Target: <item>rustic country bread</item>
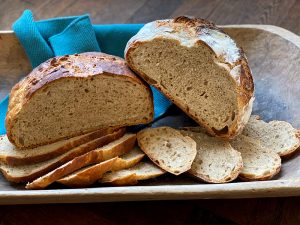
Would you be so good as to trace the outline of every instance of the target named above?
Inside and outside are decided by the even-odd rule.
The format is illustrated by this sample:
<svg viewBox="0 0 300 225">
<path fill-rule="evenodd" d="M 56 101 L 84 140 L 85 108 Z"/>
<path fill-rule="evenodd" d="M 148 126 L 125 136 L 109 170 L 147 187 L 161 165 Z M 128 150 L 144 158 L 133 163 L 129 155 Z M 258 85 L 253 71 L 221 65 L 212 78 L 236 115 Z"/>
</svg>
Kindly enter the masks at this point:
<svg viewBox="0 0 300 225">
<path fill-rule="evenodd" d="M 22 182 L 29 182 L 41 176 L 58 167 L 62 165 L 68 161 L 73 159 L 76 157 L 86 153 L 97 148 L 107 144 L 123 136 L 126 129 L 122 128 L 113 133 L 96 139 L 86 143 L 74 148 L 63 154 L 49 160 L 42 162 L 34 164 L 28 165 L 15 166 L 11 166 L 4 164 L 0 165 L 0 170 L 8 181 L 19 183 Z"/>
<path fill-rule="evenodd" d="M 75 147 L 111 133 L 117 129 L 109 128 L 107 129 L 103 129 L 93 132 L 68 139 L 63 140 L 50 144 L 30 149 L 21 149 L 16 148 L 13 144 L 11 144 L 6 135 L 0 136 L 0 162 L 7 164 L 11 166 L 24 165 L 32 164 L 48 160 L 64 153 Z"/>
<path fill-rule="evenodd" d="M 228 142 L 220 140 L 215 137 L 211 137 L 203 133 L 197 133 L 189 131 L 181 131 L 184 135 L 188 135 L 190 137 L 196 142 L 197 146 L 197 154 L 190 169 L 188 173 L 197 178 L 203 181 L 210 183 L 224 183 L 232 181 L 236 179 L 241 171 L 243 167 L 243 163 L 241 155 L 238 151 L 234 150 Z"/>
<path fill-rule="evenodd" d="M 57 182 L 65 185 L 71 187 L 86 187 L 94 183 L 98 180 L 102 178 L 103 174 L 109 170 L 112 171 L 116 171 L 129 168 L 135 165 L 140 162 L 144 155 L 138 147 L 134 149 L 133 149 L 128 153 L 119 157 L 114 158 L 112 163 L 110 163 L 109 167 L 107 164 L 110 160 L 102 162 L 99 163 L 91 166 L 86 167 L 58 180 Z"/>
<path fill-rule="evenodd" d="M 210 134 L 221 137 L 225 139 L 231 139 L 238 135 L 248 120 L 252 110 L 253 94 L 254 86 L 252 77 L 245 54 L 227 34 L 210 22 L 202 19 L 194 19 L 182 16 L 175 19 L 159 20 L 146 24 L 136 35 L 131 38 L 127 44 L 125 51 L 125 56 L 127 64 L 148 83 L 156 87 L 179 107 L 188 115 L 201 125 L 205 127 Z"/>
<path fill-rule="evenodd" d="M 233 148 L 240 152 L 242 156 L 244 166 L 239 176 L 243 180 L 247 181 L 262 180 L 266 180 L 270 179 L 280 171 L 281 165 L 281 159 L 278 154 L 272 151 L 261 146 L 259 141 L 244 135 L 240 135 L 235 139 L 230 142 Z"/>
<path fill-rule="evenodd" d="M 251 137 L 260 141 L 262 146 L 275 152 L 283 157 L 288 156 L 292 154 L 299 148 L 300 144 L 300 140 L 298 136 L 298 131 L 292 127 L 292 125 L 287 122 L 283 121 L 271 121 L 267 123 L 262 120 L 260 120 L 258 116 L 251 116 L 250 119 L 243 132 L 243 136 L 244 135 Z"/>
<path fill-rule="evenodd" d="M 122 155 L 126 153 L 133 148 L 136 141 L 136 135 L 127 133 L 122 137 L 104 146 L 91 151 L 86 153 L 71 160 L 57 168 L 31 182 L 26 185 L 26 189 L 42 189 L 48 186 L 54 182 L 67 175 L 73 172 L 89 165 L 97 163 Z"/>
<path fill-rule="evenodd" d="M 145 180 L 157 177 L 166 173 L 166 172 L 153 164 L 154 163 L 148 162 L 140 162 L 135 166 L 128 169 L 127 169 L 116 171 L 106 173 L 99 181 L 101 183 L 109 183 L 115 185 L 132 185 L 136 184 L 139 180 Z"/>
<path fill-rule="evenodd" d="M 153 104 L 151 90 L 125 65 L 125 61 L 121 58 L 101 53 L 82 53 L 84 54 L 69 55 L 52 58 L 39 66 L 13 88 L 10 97 L 8 111 L 6 119 L 7 136 L 12 143 L 19 148 L 26 148 L 33 147 L 55 142 L 64 138 L 76 136 L 103 128 L 112 127 L 121 127 L 129 125 L 144 124 L 152 121 L 153 117 Z"/>
<path fill-rule="evenodd" d="M 137 135 L 138 144 L 144 153 L 157 165 L 164 170 L 173 174 L 178 175 L 187 171 L 190 169 L 197 152 L 196 148 L 196 144 L 194 140 L 187 136 L 182 135 L 179 131 L 170 127 L 160 127 L 156 128 L 148 128 L 140 131 Z"/>
</svg>

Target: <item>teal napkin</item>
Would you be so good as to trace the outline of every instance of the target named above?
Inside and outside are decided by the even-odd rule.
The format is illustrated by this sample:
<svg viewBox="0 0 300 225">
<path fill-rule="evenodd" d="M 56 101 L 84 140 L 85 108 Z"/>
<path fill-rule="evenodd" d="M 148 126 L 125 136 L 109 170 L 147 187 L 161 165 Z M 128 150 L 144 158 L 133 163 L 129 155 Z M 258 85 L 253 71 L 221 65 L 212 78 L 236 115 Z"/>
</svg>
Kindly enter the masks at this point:
<svg viewBox="0 0 300 225">
<path fill-rule="evenodd" d="M 127 41 L 140 30 L 143 25 L 141 24 L 123 24 L 101 25 L 92 25 L 89 16 L 85 15 L 68 17 L 62 17 L 39 21 L 35 21 L 31 11 L 29 10 L 25 10 L 19 19 L 14 23 L 12 27 L 17 37 L 24 48 L 33 68 L 37 66 L 41 63 L 52 57 L 62 55 L 79 53 L 91 51 L 101 51 L 105 53 L 124 57 L 124 51 Z M 171 103 L 167 98 L 154 88 L 152 88 L 154 100 L 154 117 L 155 119 L 164 114 L 171 104 Z M 8 103 L 8 97 L 0 103 L 0 134 L 5 133 L 4 121 Z"/>
</svg>

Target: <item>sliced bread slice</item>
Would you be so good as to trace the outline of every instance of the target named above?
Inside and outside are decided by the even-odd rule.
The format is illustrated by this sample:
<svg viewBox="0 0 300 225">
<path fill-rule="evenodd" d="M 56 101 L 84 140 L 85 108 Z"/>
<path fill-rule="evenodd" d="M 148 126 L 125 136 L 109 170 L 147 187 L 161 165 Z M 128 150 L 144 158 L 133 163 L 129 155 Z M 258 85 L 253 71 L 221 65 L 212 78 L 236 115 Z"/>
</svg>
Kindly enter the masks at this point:
<svg viewBox="0 0 300 225">
<path fill-rule="evenodd" d="M 271 150 L 262 147 L 259 141 L 244 135 L 240 135 L 235 139 L 230 142 L 233 148 L 240 152 L 242 156 L 244 166 L 239 176 L 243 180 L 247 181 L 262 180 L 266 180 L 270 179 L 280 171 L 281 165 L 281 159 L 278 154 Z"/>
<path fill-rule="evenodd" d="M 251 113 L 252 109 L 254 86 L 251 71 L 249 67 L 247 59 L 242 49 L 238 47 L 234 40 L 219 28 L 212 23 L 203 19 L 190 18 L 183 16 L 173 19 L 159 20 L 148 23 L 134 36 L 128 41 L 125 51 L 125 56 L 128 66 L 143 78 L 148 83 L 159 89 L 163 93 L 179 107 L 189 116 L 201 125 L 205 127 L 210 134 L 221 137 L 225 139 L 231 139 L 240 133 L 247 122 Z"/>
<path fill-rule="evenodd" d="M 57 182 L 65 185 L 71 187 L 86 187 L 94 183 L 101 178 L 102 178 L 103 174 L 109 170 L 114 171 L 116 171 L 129 168 L 135 165 L 141 161 L 144 156 L 144 155 L 138 147 L 136 147 L 126 154 L 116 158 L 115 159 L 110 169 L 106 170 L 104 169 L 108 168 L 106 167 L 105 166 L 103 171 L 103 167 L 104 163 L 106 166 L 106 161 L 99 163 L 95 165 L 89 166 L 73 173 L 63 178 L 58 180 Z"/>
<path fill-rule="evenodd" d="M 252 138 L 260 140 L 262 146 L 275 152 L 281 156 L 284 157 L 288 156 L 292 154 L 299 148 L 300 144 L 300 140 L 298 136 L 298 132 L 292 125 L 287 122 L 283 121 L 271 121 L 267 123 L 262 120 L 260 120 L 258 116 L 251 116 L 249 121 L 243 130 L 243 134 Z"/>
<path fill-rule="evenodd" d="M 118 158 L 119 157 L 115 157 L 115 158 L 110 159 L 99 163 L 95 165 L 84 168 L 61 179 L 57 180 L 57 182 L 73 188 L 77 188 L 86 187 L 93 184 L 94 183 L 102 177 L 105 172 L 112 170 L 113 166 L 116 162 Z"/>
<path fill-rule="evenodd" d="M 56 142 L 65 138 L 69 138 L 108 127 L 123 127 L 131 125 L 145 124 L 151 122 L 153 118 L 153 105 L 152 94 L 149 86 L 143 82 L 128 68 L 124 59 L 118 57 L 97 52 L 90 52 L 72 55 L 58 56 L 48 60 L 37 67 L 26 77 L 21 81 L 15 85 L 10 94 L 8 110 L 6 118 L 6 124 L 7 136 L 12 143 L 19 148 L 30 148 Z"/>
<path fill-rule="evenodd" d="M 190 169 L 197 152 L 196 147 L 196 143 L 194 140 L 187 136 L 182 135 L 178 130 L 168 127 L 160 127 L 156 128 L 148 128 L 141 131 L 137 134 L 138 143 L 143 152 L 158 166 L 164 170 L 173 174 L 176 175 L 182 174 Z"/>
<path fill-rule="evenodd" d="M 140 162 L 135 166 L 128 169 L 127 169 L 116 171 L 106 173 L 99 181 L 101 183 L 109 183 L 115 185 L 132 185 L 136 184 L 140 180 L 145 180 L 157 177 L 162 175 L 166 173 L 166 172 L 150 162 Z"/>
<path fill-rule="evenodd" d="M 229 142 L 223 141 L 218 139 L 214 137 L 211 137 L 203 133 L 197 133 L 189 131 L 182 131 L 183 134 L 187 135 L 193 139 L 197 144 L 197 154 L 195 159 L 188 173 L 197 178 L 203 181 L 210 183 L 224 183 L 232 181 L 236 179 L 242 170 L 243 164 L 241 153 L 232 148 Z"/>
<path fill-rule="evenodd" d="M 75 171 L 92 164 L 101 162 L 126 153 L 133 148 L 136 141 L 136 134 L 131 134 L 127 133 L 122 137 L 104 146 L 77 157 L 66 163 L 57 168 L 41 177 L 26 185 L 26 189 L 42 189 L 63 177 Z"/>
<path fill-rule="evenodd" d="M 59 141 L 54 143 L 30 149 L 19 149 L 14 146 L 8 139 L 6 135 L 0 136 L 0 162 L 7 164 L 11 166 L 24 165 L 37 163 L 48 160 L 64 153 L 71 149 L 100 137 L 107 135 L 118 129 L 115 128 L 107 128 L 109 129 L 104 129 L 94 132 L 64 140 Z"/>
<path fill-rule="evenodd" d="M 42 162 L 30 165 L 11 166 L 4 164 L 0 165 L 0 170 L 8 181 L 19 183 L 22 182 L 28 182 L 33 180 L 43 175 L 65 163 L 70 160 L 85 153 L 107 144 L 123 136 L 126 129 L 122 128 L 112 133 L 96 139 L 72 149 L 69 151 L 52 159 Z"/>
</svg>

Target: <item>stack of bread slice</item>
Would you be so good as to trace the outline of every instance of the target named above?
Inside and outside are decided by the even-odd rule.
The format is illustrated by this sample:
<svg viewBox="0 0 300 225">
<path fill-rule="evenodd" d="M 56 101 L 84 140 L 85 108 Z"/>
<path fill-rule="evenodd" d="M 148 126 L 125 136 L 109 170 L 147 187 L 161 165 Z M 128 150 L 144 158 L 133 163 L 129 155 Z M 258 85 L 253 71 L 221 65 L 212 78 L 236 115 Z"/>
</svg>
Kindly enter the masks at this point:
<svg viewBox="0 0 300 225">
<path fill-rule="evenodd" d="M 1 166 L 0 168 L 6 179 L 12 182 L 27 182 L 26 189 L 43 189 L 55 182 L 63 184 L 70 187 L 86 187 L 97 182 L 105 183 L 109 182 L 107 178 L 102 181 L 103 176 L 113 180 L 111 183 L 116 184 L 131 184 L 135 183 L 139 180 L 154 178 L 166 172 L 154 165 L 151 161 L 145 162 L 141 162 L 145 155 L 136 144 L 136 134 L 130 133 L 126 133 L 126 128 L 108 128 L 69 139 L 31 149 L 18 149 L 8 141 L 7 136 L 1 136 L 0 140 L 1 160 Z M 132 168 L 133 168 L 130 179 L 114 173 L 123 173 Z"/>
</svg>

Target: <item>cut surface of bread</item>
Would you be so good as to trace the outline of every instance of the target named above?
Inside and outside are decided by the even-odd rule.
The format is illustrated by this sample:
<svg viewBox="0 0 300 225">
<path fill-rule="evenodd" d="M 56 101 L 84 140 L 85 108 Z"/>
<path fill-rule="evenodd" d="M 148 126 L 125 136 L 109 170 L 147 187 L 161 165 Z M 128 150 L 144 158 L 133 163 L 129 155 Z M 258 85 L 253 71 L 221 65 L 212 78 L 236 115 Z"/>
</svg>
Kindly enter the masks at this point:
<svg viewBox="0 0 300 225">
<path fill-rule="evenodd" d="M 206 128 L 210 134 L 221 137 L 225 139 L 231 139 L 238 135 L 248 120 L 252 110 L 254 85 L 251 72 L 246 57 L 243 52 L 229 36 L 220 29 L 210 22 L 202 19 L 194 19 L 182 16 L 174 19 L 159 20 L 146 24 L 136 35 L 131 38 L 127 44 L 125 52 L 125 56 L 127 63 L 131 69 L 141 76 L 145 81 L 158 89 L 163 93 L 187 114 L 198 123 Z"/>
<path fill-rule="evenodd" d="M 106 161 L 90 166 L 87 167 L 73 173 L 63 178 L 58 180 L 57 182 L 71 187 L 86 187 L 94 183 L 98 180 L 102 178 L 103 174 L 109 170 L 114 171 L 116 171 L 129 168 L 135 165 L 141 161 L 144 156 L 144 155 L 138 147 L 137 147 L 133 149 L 128 153 L 119 157 L 114 158 L 114 160 L 112 164 L 109 168 L 105 166 L 103 170 L 103 165 L 106 165 Z"/>
<path fill-rule="evenodd" d="M 262 180 L 266 180 L 270 179 L 275 175 L 280 172 L 281 164 L 281 159 L 278 154 L 272 151 L 261 146 L 259 141 L 244 135 L 240 135 L 235 139 L 230 142 L 233 148 L 240 152 L 242 156 L 244 166 L 239 176 L 243 180 L 247 181 Z"/>
<path fill-rule="evenodd" d="M 197 152 L 196 148 L 196 144 L 194 140 L 187 136 L 182 135 L 178 130 L 168 127 L 160 127 L 156 128 L 148 128 L 141 131 L 137 134 L 138 143 L 143 152 L 158 166 L 164 170 L 173 174 L 178 175 L 187 171 L 191 168 L 192 163 L 195 158 Z"/>
<path fill-rule="evenodd" d="M 145 180 L 157 177 L 162 175 L 166 173 L 167 172 L 163 170 L 158 167 L 154 164 L 150 162 L 140 162 L 135 166 L 128 169 L 127 169 L 116 171 L 109 172 L 105 174 L 104 175 L 99 181 L 101 183 L 110 183 L 114 185 L 132 185 L 136 184 L 139 180 Z"/>
<path fill-rule="evenodd" d="M 298 131 L 292 127 L 292 125 L 287 122 L 283 121 L 273 121 L 267 122 L 260 120 L 258 116 L 254 115 L 255 116 L 251 116 L 249 121 L 245 127 L 242 134 L 258 140 L 260 141 L 262 146 L 275 152 L 281 156 L 287 156 L 292 154 L 299 148 L 300 144 L 300 140 L 298 136 Z"/>
<path fill-rule="evenodd" d="M 98 163 L 124 154 L 133 148 L 136 141 L 136 134 L 131 134 L 127 133 L 122 137 L 104 146 L 91 151 L 83 155 L 77 157 L 64 164 L 50 172 L 38 178 L 32 182 L 26 185 L 26 189 L 42 189 L 63 177 L 70 174 L 75 171 L 92 164 Z"/>
<path fill-rule="evenodd" d="M 101 137 L 79 146 L 74 148 L 67 152 L 52 159 L 42 162 L 30 165 L 11 166 L 4 164 L 0 165 L 0 170 L 8 181 L 19 183 L 20 182 L 29 182 L 39 177 L 60 166 L 68 161 L 73 159 L 76 157 L 86 153 L 97 148 L 107 144 L 123 136 L 125 132 L 125 128 L 121 128 L 111 134 Z"/>
<path fill-rule="evenodd" d="M 48 160 L 64 153 L 75 147 L 111 133 L 118 129 L 114 128 L 107 128 L 109 129 L 104 129 L 75 137 L 69 139 L 63 140 L 50 144 L 30 149 L 21 149 L 16 148 L 13 144 L 11 144 L 6 135 L 0 136 L 0 161 L 11 166 L 23 165 L 28 164 L 32 164 Z"/>
<path fill-rule="evenodd" d="M 215 137 L 211 137 L 203 133 L 197 133 L 189 131 L 180 131 L 184 134 L 189 136 L 196 142 L 197 146 L 197 154 L 190 169 L 188 173 L 197 178 L 209 183 L 224 183 L 232 181 L 236 179 L 241 171 L 243 167 L 243 163 L 241 153 L 233 149 L 229 143 L 225 141 L 220 140 Z"/>
<path fill-rule="evenodd" d="M 10 96 L 8 110 L 6 118 L 6 124 L 7 136 L 12 143 L 19 148 L 29 148 L 52 143 L 65 138 L 72 137 L 104 128 L 111 127 L 122 127 L 130 125 L 144 124 L 152 121 L 153 117 L 153 108 L 152 93 L 148 86 L 137 77 L 126 65 L 124 60 L 120 58 L 102 53 L 91 52 L 80 54 L 61 56 L 50 59 L 36 68 L 25 78 L 13 87 Z"/>
</svg>

